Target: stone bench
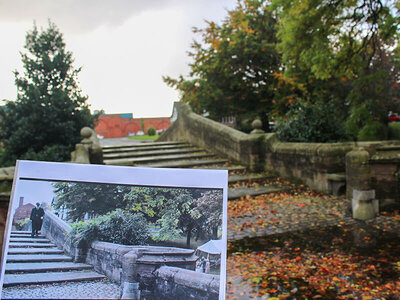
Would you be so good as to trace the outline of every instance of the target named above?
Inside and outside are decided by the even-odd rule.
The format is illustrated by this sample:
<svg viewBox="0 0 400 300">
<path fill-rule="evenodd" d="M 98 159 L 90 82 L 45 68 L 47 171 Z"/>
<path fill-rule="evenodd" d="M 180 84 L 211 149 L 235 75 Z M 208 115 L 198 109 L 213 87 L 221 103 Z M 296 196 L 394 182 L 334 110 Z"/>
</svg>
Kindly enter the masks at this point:
<svg viewBox="0 0 400 300">
<path fill-rule="evenodd" d="M 331 173 L 326 175 L 331 188 L 331 192 L 334 196 L 338 196 L 346 193 L 346 174 L 344 173 Z"/>
</svg>

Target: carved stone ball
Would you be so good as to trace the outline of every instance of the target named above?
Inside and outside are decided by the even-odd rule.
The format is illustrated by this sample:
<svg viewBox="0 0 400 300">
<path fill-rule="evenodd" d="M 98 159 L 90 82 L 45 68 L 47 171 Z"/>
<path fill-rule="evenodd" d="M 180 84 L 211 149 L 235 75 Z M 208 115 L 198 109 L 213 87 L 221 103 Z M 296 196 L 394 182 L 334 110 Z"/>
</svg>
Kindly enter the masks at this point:
<svg viewBox="0 0 400 300">
<path fill-rule="evenodd" d="M 255 129 L 260 129 L 262 128 L 262 124 L 261 120 L 257 119 L 255 119 L 252 123 L 252 128 Z"/>
<path fill-rule="evenodd" d="M 85 127 L 81 129 L 80 133 L 83 138 L 86 139 L 90 138 L 92 134 L 92 129 L 88 127 Z"/>
</svg>

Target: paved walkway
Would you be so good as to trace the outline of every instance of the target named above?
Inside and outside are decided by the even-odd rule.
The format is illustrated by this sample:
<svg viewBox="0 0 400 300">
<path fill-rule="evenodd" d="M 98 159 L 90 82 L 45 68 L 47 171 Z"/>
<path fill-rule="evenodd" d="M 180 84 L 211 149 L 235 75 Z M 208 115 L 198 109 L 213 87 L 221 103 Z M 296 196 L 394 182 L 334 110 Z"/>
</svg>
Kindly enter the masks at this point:
<svg viewBox="0 0 400 300">
<path fill-rule="evenodd" d="M 32 285 L 20 287 L 14 287 L 4 288 L 2 292 L 1 299 L 119 299 L 120 290 L 118 285 L 106 279 L 99 281 L 94 281 L 71 283 L 50 284 L 42 285 Z"/>
<path fill-rule="evenodd" d="M 265 236 L 300 230 L 331 226 L 338 224 L 354 224 L 355 220 L 348 215 L 348 201 L 343 197 L 326 196 L 305 198 L 301 196 L 297 196 L 295 190 L 291 192 L 279 192 L 268 196 L 263 195 L 248 199 L 230 201 L 228 215 L 228 240 L 239 240 L 246 237 L 254 237 Z"/>
</svg>

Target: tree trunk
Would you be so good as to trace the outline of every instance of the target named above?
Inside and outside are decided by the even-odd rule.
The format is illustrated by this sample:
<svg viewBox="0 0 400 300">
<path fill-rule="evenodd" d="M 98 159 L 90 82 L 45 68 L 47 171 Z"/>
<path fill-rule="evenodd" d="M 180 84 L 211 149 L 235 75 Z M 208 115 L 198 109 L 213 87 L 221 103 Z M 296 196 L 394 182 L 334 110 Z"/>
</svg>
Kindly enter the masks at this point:
<svg viewBox="0 0 400 300">
<path fill-rule="evenodd" d="M 187 232 L 186 247 L 189 248 L 190 248 L 190 244 L 191 236 L 192 226 L 190 226 L 189 228 L 188 226 Z"/>
<path fill-rule="evenodd" d="M 214 240 L 218 239 L 218 226 L 214 226 L 216 227 L 213 227 L 212 232 L 212 239 L 214 239 Z"/>
</svg>

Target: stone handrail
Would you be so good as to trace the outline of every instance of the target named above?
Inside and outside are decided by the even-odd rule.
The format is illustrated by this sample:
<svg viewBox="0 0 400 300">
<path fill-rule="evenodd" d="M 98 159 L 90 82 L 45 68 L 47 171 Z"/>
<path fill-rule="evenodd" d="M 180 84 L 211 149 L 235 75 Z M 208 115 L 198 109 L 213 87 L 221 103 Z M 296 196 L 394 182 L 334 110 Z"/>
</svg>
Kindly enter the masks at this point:
<svg viewBox="0 0 400 300">
<path fill-rule="evenodd" d="M 157 141 L 164 141 L 183 140 L 202 148 L 209 149 L 234 161 L 245 165 L 251 169 L 256 170 L 263 166 L 259 160 L 260 156 L 259 154 L 261 143 L 260 134 L 246 134 L 244 133 L 209 119 L 200 116 L 192 112 L 191 108 L 186 104 L 180 104 L 177 113 L 177 120 L 159 137 Z"/>
<path fill-rule="evenodd" d="M 76 250 L 72 242 L 70 235 L 71 230 L 72 230 L 71 226 L 61 219 L 48 209 L 45 209 L 45 214 L 43 219 L 42 232 L 45 236 L 53 242 L 60 248 L 62 249 L 74 258 L 76 254 Z"/>
</svg>

